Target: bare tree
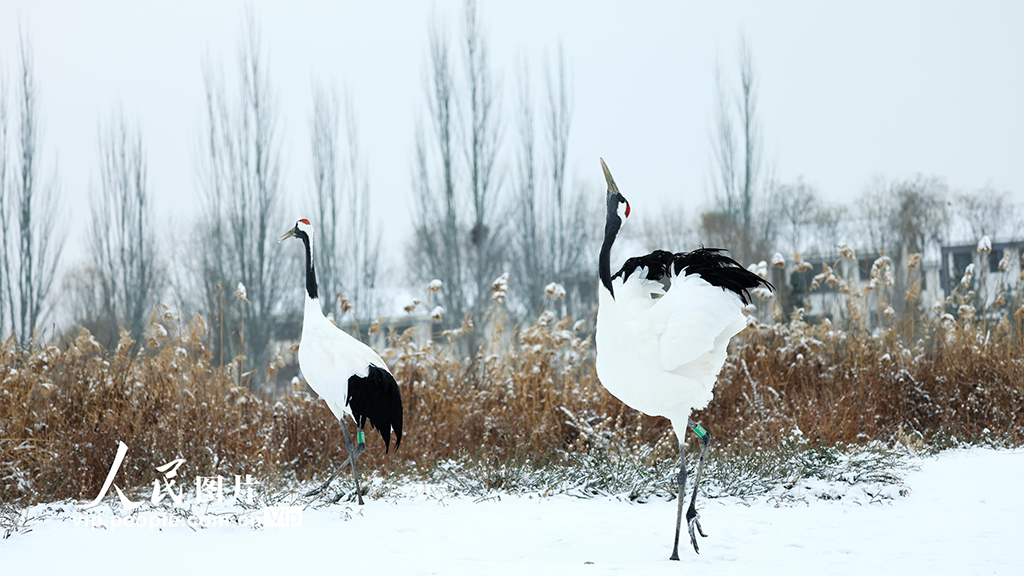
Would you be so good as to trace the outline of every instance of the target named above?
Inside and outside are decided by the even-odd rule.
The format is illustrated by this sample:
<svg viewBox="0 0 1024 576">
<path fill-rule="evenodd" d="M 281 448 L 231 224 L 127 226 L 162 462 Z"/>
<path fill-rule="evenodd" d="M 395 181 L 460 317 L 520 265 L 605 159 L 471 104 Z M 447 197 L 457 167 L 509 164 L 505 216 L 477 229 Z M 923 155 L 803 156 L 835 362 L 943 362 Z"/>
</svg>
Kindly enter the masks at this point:
<svg viewBox="0 0 1024 576">
<path fill-rule="evenodd" d="M 543 307 L 545 281 L 554 281 L 544 278 L 547 271 L 544 264 L 546 253 L 543 247 L 543 230 L 538 194 L 535 123 L 530 85 L 529 64 L 523 59 L 517 72 L 518 102 L 516 121 L 519 143 L 516 153 L 515 169 L 512 174 L 512 187 L 514 196 L 511 211 L 515 224 L 512 234 L 515 274 L 523 288 L 515 293 L 515 300 L 520 301 L 529 313 L 538 313 Z"/>
<path fill-rule="evenodd" d="M 646 250 L 652 250 L 663 249 L 677 252 L 694 247 L 698 242 L 697 234 L 691 227 L 686 225 L 688 219 L 685 209 L 681 206 L 663 208 L 654 214 L 645 214 L 640 220 L 640 237 Z"/>
<path fill-rule="evenodd" d="M 723 73 L 720 64 L 716 64 L 715 78 L 716 104 L 713 130 L 710 136 L 713 153 L 712 163 L 713 171 L 711 186 L 714 193 L 714 201 L 731 216 L 737 212 L 739 203 L 739 192 L 736 139 L 729 96 L 724 86 Z"/>
<path fill-rule="evenodd" d="M 554 242 L 548 255 L 555 264 L 554 271 L 559 275 L 570 268 L 570 261 L 575 255 L 569 252 L 569 235 L 571 223 L 566 219 L 570 216 L 567 206 L 569 201 L 566 180 L 566 167 L 572 115 L 571 96 L 569 87 L 563 48 L 559 45 L 556 68 L 552 70 L 550 64 L 546 63 L 545 72 L 548 104 L 546 130 L 548 150 L 548 192 L 555 208 L 552 224 Z"/>
<path fill-rule="evenodd" d="M 762 144 L 759 119 L 757 115 L 757 81 L 751 48 L 745 36 L 741 36 L 740 67 L 741 91 L 739 106 L 742 142 L 744 146 L 742 184 L 740 199 L 741 219 L 746 242 L 749 243 L 753 238 L 754 219 L 752 214 L 754 201 L 761 174 L 762 152 Z"/>
<path fill-rule="evenodd" d="M 466 0 L 464 7 L 465 40 L 464 45 L 464 61 L 466 73 L 468 120 L 465 124 L 464 155 L 468 170 L 468 188 L 472 209 L 467 262 L 475 289 L 474 304 L 479 309 L 480 303 L 488 302 L 491 282 L 501 273 L 507 255 L 502 233 L 500 216 L 496 208 L 502 179 L 497 170 L 497 160 L 502 138 L 498 93 L 489 63 L 488 46 L 482 32 L 475 0 Z"/>
<path fill-rule="evenodd" d="M 375 291 L 379 269 L 381 232 L 372 233 L 369 206 L 369 185 L 361 158 L 356 117 L 350 97 L 345 99 L 346 133 L 344 165 L 339 166 L 339 100 L 335 90 L 319 85 L 314 88 L 314 105 L 310 123 L 313 179 L 312 200 L 320 222 L 318 281 L 331 300 L 336 294 L 343 293 L 351 305 L 354 318 L 365 321 L 380 311 L 380 303 Z M 339 175 L 339 167 L 345 170 Z"/>
<path fill-rule="evenodd" d="M 764 257 L 776 233 L 777 197 L 770 178 L 764 174 L 763 159 L 763 136 L 761 130 L 758 106 L 758 79 L 750 44 L 745 35 L 740 38 L 739 59 L 739 92 L 734 101 L 723 84 L 721 69 L 717 68 L 716 81 L 717 105 L 711 139 L 713 152 L 711 185 L 716 211 L 705 216 L 702 223 L 704 235 L 713 243 L 728 246 L 740 261 Z"/>
<path fill-rule="evenodd" d="M 811 239 L 808 245 L 811 252 L 829 261 L 839 257 L 838 243 L 850 241 L 850 212 L 847 206 L 839 204 L 820 204 L 810 215 L 810 222 Z"/>
<path fill-rule="evenodd" d="M 381 228 L 374 228 L 370 215 L 370 190 L 366 164 L 362 158 L 357 119 L 351 97 L 347 96 L 345 102 L 346 124 L 346 155 L 347 165 L 346 178 L 349 221 L 347 243 L 351 250 L 346 262 L 349 267 L 349 283 L 347 287 L 353 306 L 354 317 L 366 321 L 380 312 L 382 304 L 376 288 L 380 267 Z"/>
<path fill-rule="evenodd" d="M 116 326 L 112 329 L 106 315 L 104 281 L 102 274 L 89 262 L 79 262 L 68 268 L 62 275 L 60 292 L 63 308 L 71 313 L 71 322 L 64 334 L 65 338 L 75 338 L 80 328 L 86 328 L 97 341 L 109 347 L 116 345 L 119 340 L 119 332 Z"/>
<path fill-rule="evenodd" d="M 507 242 L 503 235 L 503 214 L 499 211 L 502 182 L 498 159 L 502 137 L 499 95 L 489 61 L 489 51 L 475 1 L 469 0 L 464 5 L 464 39 L 462 57 L 465 75 L 465 91 L 458 91 L 452 52 L 447 34 L 436 20 L 430 31 L 430 56 L 427 86 L 427 110 L 431 130 L 429 139 L 421 128 L 417 131 L 416 161 L 413 180 L 419 198 L 414 241 L 410 251 L 410 267 L 417 282 L 437 278 L 445 284 L 439 300 L 447 310 L 446 322 L 458 324 L 467 313 L 480 313 L 490 302 L 490 283 L 503 271 L 507 258 Z M 459 159 L 465 163 L 465 179 L 460 178 Z"/>
<path fill-rule="evenodd" d="M 935 178 L 918 177 L 913 180 L 888 182 L 877 179 L 861 198 L 860 205 L 872 249 L 876 252 L 885 253 L 891 257 L 896 265 L 900 263 L 907 254 L 923 252 L 929 243 L 938 243 L 942 242 L 948 216 L 946 205 L 946 186 L 942 181 Z"/>
<path fill-rule="evenodd" d="M 10 227 L 9 208 L 8 161 L 9 139 L 7 101 L 7 78 L 5 69 L 0 65 L 0 339 L 6 338 L 8 326 L 7 320 L 9 296 L 11 289 L 11 267 L 9 255 L 9 231 Z"/>
<path fill-rule="evenodd" d="M 986 187 L 973 193 L 960 193 L 956 195 L 955 200 L 956 211 L 960 215 L 967 227 L 966 233 L 973 240 L 977 240 L 984 236 L 989 236 L 994 240 L 998 238 L 1010 239 L 1018 232 L 1021 225 L 1020 219 L 1016 217 L 1017 208 L 1013 205 L 1007 192 L 1000 192 L 990 187 Z"/>
<path fill-rule="evenodd" d="M 464 262 L 460 240 L 463 228 L 459 220 L 459 205 L 456 188 L 457 184 L 454 117 L 455 99 L 455 83 L 448 34 L 435 19 L 429 33 L 429 73 L 426 86 L 429 140 L 422 127 L 418 127 L 416 134 L 416 157 L 413 179 L 413 186 L 418 198 L 413 241 L 409 253 L 409 266 L 415 279 L 421 281 L 437 278 L 443 282 L 445 288 L 439 295 L 439 301 L 447 310 L 446 323 L 458 324 L 471 307 L 465 291 Z"/>
<path fill-rule="evenodd" d="M 780 201 L 779 205 L 782 224 L 781 234 L 788 244 L 787 248 L 791 251 L 803 252 L 808 249 L 805 245 L 812 224 L 821 206 L 817 190 L 799 178 L 795 183 L 780 185 Z"/>
<path fill-rule="evenodd" d="M 5 277 L 8 321 L 21 345 L 28 345 L 36 335 L 36 331 L 53 308 L 49 300 L 66 235 L 60 225 L 59 210 L 61 195 L 56 170 L 47 178 L 40 175 L 40 123 L 38 107 L 38 97 L 33 68 L 33 54 L 29 41 L 20 33 L 17 90 L 19 118 L 10 197 L 4 192 Z"/>
<path fill-rule="evenodd" d="M 867 229 L 872 249 L 877 253 L 884 253 L 892 259 L 895 276 L 894 294 L 906 293 L 908 271 L 903 264 L 909 254 L 924 253 L 929 246 L 940 245 L 945 239 L 945 233 L 948 228 L 947 193 L 945 184 L 937 178 L 924 178 L 919 176 L 913 180 L 888 182 L 877 178 L 864 195 L 860 203 L 864 223 Z M 897 314 L 904 314 L 904 299 L 896 298 L 892 303 Z"/>
<path fill-rule="evenodd" d="M 897 231 L 892 225 L 892 215 L 896 213 L 898 209 L 895 196 L 892 192 L 889 182 L 880 177 L 875 177 L 868 185 L 861 196 L 858 211 L 863 223 L 863 228 L 867 235 L 870 250 L 875 253 L 889 253 L 898 245 Z"/>
<path fill-rule="evenodd" d="M 572 95 L 563 51 L 559 48 L 555 66 L 547 65 L 545 69 L 545 108 L 541 123 L 544 135 L 543 146 L 537 147 L 534 107 L 530 90 L 529 69 L 525 62 L 520 66 L 517 123 L 519 142 L 513 179 L 514 198 L 512 205 L 514 264 L 518 276 L 525 285 L 516 298 L 527 313 L 538 313 L 544 306 L 544 286 L 551 281 L 561 283 L 566 290 L 566 311 L 577 316 L 586 315 L 592 309 L 596 295 L 595 285 L 596 253 L 592 245 L 599 231 L 597 216 L 601 195 L 580 185 L 572 186 L 567 179 L 567 162 L 572 113 Z"/>
<path fill-rule="evenodd" d="M 555 66 L 546 65 L 546 79 L 548 110 L 547 120 L 548 170 L 548 208 L 545 212 L 551 216 L 547 228 L 549 237 L 554 238 L 547 252 L 547 260 L 555 264 L 548 276 L 564 284 L 567 291 L 566 310 L 572 315 L 580 317 L 591 313 L 596 305 L 597 292 L 594 288 L 597 265 L 597 244 L 600 240 L 603 199 L 599 189 L 592 189 L 579 182 L 569 183 L 567 177 L 567 162 L 573 111 L 573 95 L 564 50 L 560 43 Z"/>
<path fill-rule="evenodd" d="M 193 223 L 191 232 L 180 242 L 173 242 L 171 248 L 186 259 L 188 272 L 174 277 L 175 290 L 179 303 L 189 303 L 201 298 L 203 303 L 197 311 L 218 320 L 217 338 L 214 345 L 215 357 L 222 362 L 225 357 L 231 358 L 232 339 L 225 337 L 223 296 L 228 282 L 227 244 L 228 240 L 225 204 L 228 196 L 226 160 L 227 152 L 223 143 L 226 126 L 222 125 L 230 119 L 223 100 L 224 89 L 221 75 L 214 70 L 212 63 L 208 57 L 203 63 L 204 103 L 205 120 L 200 149 L 194 159 L 196 174 L 201 194 L 206 205 L 206 213 Z M 181 244 L 189 244 L 182 251 Z M 233 324 L 228 313 L 229 324 Z M 226 332 L 230 336 L 230 326 Z"/>
<path fill-rule="evenodd" d="M 336 294 L 342 292 L 341 253 L 339 247 L 342 202 L 338 171 L 339 117 L 340 104 L 336 90 L 317 83 L 313 89 L 313 111 L 309 122 L 310 128 L 313 188 L 311 189 L 314 213 L 318 216 L 318 232 L 317 245 L 320 258 L 317 267 L 317 278 L 326 300 L 333 301 Z"/>
<path fill-rule="evenodd" d="M 207 112 L 203 153 L 197 168 L 207 206 L 206 217 L 199 228 L 203 249 L 200 274 L 209 316 L 216 317 L 224 290 L 230 295 L 238 282 L 246 287 L 249 303 L 243 306 L 245 347 L 241 348 L 241 325 L 234 325 L 233 306 L 223 308 L 225 318 L 232 326 L 230 348 L 262 366 L 275 328 L 279 297 L 289 278 L 283 274 L 284 252 L 276 249 L 276 236 L 286 220 L 280 212 L 281 168 L 277 105 L 272 92 L 261 34 L 252 11 L 247 11 L 238 54 L 239 90 L 237 100 L 227 98 L 220 75 L 208 63 L 204 70 Z"/>
<path fill-rule="evenodd" d="M 97 271 L 103 311 L 102 320 L 111 334 L 116 334 L 118 326 L 123 326 L 137 337 L 142 334 L 145 320 L 159 291 L 157 262 L 145 157 L 140 129 L 127 125 L 121 112 L 117 112 L 105 128 L 101 127 L 99 139 L 100 188 L 93 191 L 90 236 L 90 248 L 93 268 Z"/>
<path fill-rule="evenodd" d="M 939 244 L 944 240 L 942 234 L 947 217 L 946 188 L 942 182 L 935 179 L 919 179 L 898 183 L 894 190 L 899 208 L 896 214 L 897 219 L 894 227 L 898 230 L 899 242 L 898 259 L 894 258 L 894 262 L 903 263 L 908 254 L 924 252 L 928 243 Z"/>
</svg>

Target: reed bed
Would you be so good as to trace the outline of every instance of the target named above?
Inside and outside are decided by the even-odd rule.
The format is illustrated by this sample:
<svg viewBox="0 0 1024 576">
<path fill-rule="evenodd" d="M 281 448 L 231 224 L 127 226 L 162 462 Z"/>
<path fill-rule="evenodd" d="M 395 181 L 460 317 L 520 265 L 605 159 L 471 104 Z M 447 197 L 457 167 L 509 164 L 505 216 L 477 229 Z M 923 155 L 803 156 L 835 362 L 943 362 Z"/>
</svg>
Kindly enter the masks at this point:
<svg viewBox="0 0 1024 576">
<path fill-rule="evenodd" d="M 126 332 L 113 350 L 103 349 L 85 329 L 64 346 L 48 345 L 22 349 L 12 339 L 0 344 L 0 501 L 24 504 L 68 498 L 91 499 L 108 475 L 119 440 L 130 447 L 115 483 L 122 487 L 146 488 L 156 476 L 154 468 L 179 457 L 187 460 L 180 477 L 186 486 L 193 475 L 252 475 L 266 482 L 306 482 L 330 472 L 346 457 L 338 424 L 323 403 L 299 380 L 283 393 L 260 394 L 239 383 L 232 366 L 216 367 L 209 348 L 210 329 L 201 316 L 185 322 L 163 308 L 139 344 Z M 1024 442 L 1024 308 L 1014 301 L 984 311 L 967 284 L 953 293 L 938 314 L 922 314 L 912 285 L 905 295 L 902 319 L 883 312 L 881 326 L 867 326 L 868 305 L 888 308 L 892 300 L 889 264 L 876 262 L 875 284 L 860 290 L 829 267 L 816 284 L 833 283 L 847 296 L 843 321 L 809 321 L 801 309 L 784 318 L 770 294 L 760 294 L 758 305 L 750 307 L 749 327 L 733 344 L 710 407 L 695 415 L 713 435 L 719 460 L 786 444 L 796 434 L 809 449 L 847 445 L 929 447 L 966 441 L 1018 445 Z M 383 475 L 412 474 L 428 479 L 458 467 L 475 470 L 475 484 L 499 489 L 509 470 L 564 469 L 592 475 L 601 473 L 583 462 L 613 461 L 622 454 L 640 455 L 639 465 L 669 476 L 678 450 L 667 420 L 636 413 L 608 394 L 596 379 L 588 319 L 578 320 L 547 311 L 529 322 L 512 327 L 499 297 L 487 317 L 478 351 L 461 357 L 458 344 L 474 328 L 468 323 L 431 341 L 412 331 L 390 335 L 383 355 L 400 383 L 405 407 L 405 435 L 400 450 L 385 456 L 380 438 L 368 431 L 362 470 Z M 267 368 L 273 380 L 280 362 Z M 509 461 L 529 465 L 508 468 Z"/>
</svg>

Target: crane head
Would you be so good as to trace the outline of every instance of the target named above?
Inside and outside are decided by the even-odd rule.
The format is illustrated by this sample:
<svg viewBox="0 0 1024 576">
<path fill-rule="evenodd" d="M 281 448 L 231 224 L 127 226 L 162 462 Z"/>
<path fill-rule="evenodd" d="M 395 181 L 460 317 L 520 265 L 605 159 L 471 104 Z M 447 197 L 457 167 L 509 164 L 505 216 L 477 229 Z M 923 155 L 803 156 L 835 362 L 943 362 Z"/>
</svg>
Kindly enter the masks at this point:
<svg viewBox="0 0 1024 576">
<path fill-rule="evenodd" d="M 297 221 L 293 228 L 290 229 L 279 238 L 279 242 L 282 242 L 287 239 L 300 236 L 301 234 L 305 234 L 307 238 L 312 237 L 313 233 L 312 227 L 308 219 L 302 218 Z"/>
<path fill-rule="evenodd" d="M 607 184 L 607 200 L 610 211 L 614 207 L 615 212 L 619 215 L 620 219 L 628 218 L 630 214 L 630 206 L 628 202 L 620 192 L 608 167 L 602 157 L 600 161 Z"/>
</svg>

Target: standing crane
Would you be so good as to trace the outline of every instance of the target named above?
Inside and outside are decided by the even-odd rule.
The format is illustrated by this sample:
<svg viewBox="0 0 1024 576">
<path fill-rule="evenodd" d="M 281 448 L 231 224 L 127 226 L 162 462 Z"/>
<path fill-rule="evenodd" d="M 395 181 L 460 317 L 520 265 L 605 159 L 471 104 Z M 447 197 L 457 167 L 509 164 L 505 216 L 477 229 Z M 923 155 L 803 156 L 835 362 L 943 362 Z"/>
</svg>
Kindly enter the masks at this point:
<svg viewBox="0 0 1024 576">
<path fill-rule="evenodd" d="M 687 474 L 685 455 L 685 435 L 687 428 L 692 428 L 701 441 L 701 451 L 686 519 L 692 546 L 699 553 L 694 529 L 705 537 L 695 505 L 698 487 L 711 437 L 709 432 L 690 417 L 692 410 L 705 408 L 713 396 L 712 390 L 725 361 L 729 340 L 747 326 L 743 308 L 748 302 L 748 290 L 761 286 L 774 289 L 772 285 L 723 254 L 721 249 L 702 249 L 676 253 L 660 250 L 631 258 L 613 275 L 610 270 L 610 251 L 624 219 L 630 215 L 630 206 L 619 190 L 605 162 L 600 160 L 607 184 L 605 236 L 599 259 L 599 306 L 596 331 L 597 370 L 600 381 L 609 392 L 629 406 L 649 415 L 669 417 L 679 442 L 681 463 L 677 479 L 679 492 L 675 537 L 671 560 L 677 560 Z"/>
<path fill-rule="evenodd" d="M 386 364 L 375 351 L 336 326 L 323 314 L 318 297 L 313 255 L 313 229 L 308 219 L 301 219 L 278 240 L 297 238 L 303 242 L 305 250 L 305 304 L 301 337 L 298 354 L 299 366 L 308 384 L 326 403 L 341 425 L 345 443 L 349 456 L 334 475 L 318 488 L 307 493 L 307 497 L 321 494 L 347 466 L 351 465 L 356 487 L 358 503 L 362 505 L 363 501 L 355 459 L 366 449 L 363 429 L 368 418 L 383 439 L 386 453 L 389 449 L 392 430 L 396 436 L 395 449 L 399 447 L 402 437 L 403 409 L 399 387 Z M 354 420 L 358 428 L 358 444 L 354 446 L 346 424 L 346 413 Z"/>
</svg>

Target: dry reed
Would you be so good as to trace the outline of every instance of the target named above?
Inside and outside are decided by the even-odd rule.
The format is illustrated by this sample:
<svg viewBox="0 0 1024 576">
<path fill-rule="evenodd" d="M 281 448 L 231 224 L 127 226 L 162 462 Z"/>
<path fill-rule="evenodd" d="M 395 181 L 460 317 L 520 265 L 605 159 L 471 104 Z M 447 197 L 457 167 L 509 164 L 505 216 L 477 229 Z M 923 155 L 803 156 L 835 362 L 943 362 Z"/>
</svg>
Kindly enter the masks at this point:
<svg viewBox="0 0 1024 576">
<path fill-rule="evenodd" d="M 338 423 L 302 382 L 277 397 L 261 396 L 238 384 L 230 366 L 214 366 L 206 322 L 198 317 L 185 324 L 166 311 L 153 319 L 149 334 L 140 347 L 125 333 L 114 351 L 105 350 L 84 330 L 63 349 L 50 345 L 23 350 L 11 339 L 0 345 L 0 500 L 27 503 L 65 498 L 91 499 L 107 475 L 119 440 L 130 446 L 117 485 L 144 487 L 154 479 L 154 467 L 179 457 L 187 460 L 182 476 L 252 474 L 264 480 L 308 480 L 334 468 L 345 456 Z M 1024 443 L 1021 408 L 1024 397 L 1024 313 L 1009 304 L 978 318 L 972 291 L 955 292 L 947 304 L 959 311 L 932 320 L 917 311 L 913 285 L 908 291 L 903 321 L 881 313 L 882 326 L 870 331 L 864 320 L 870 291 L 891 290 L 884 260 L 872 271 L 878 281 L 861 292 L 830 269 L 817 282 L 838 286 L 849 298 L 844 322 L 809 324 L 799 310 L 788 320 L 759 321 L 753 313 L 748 329 L 734 343 L 709 408 L 696 415 L 726 452 L 744 446 L 773 446 L 797 429 L 815 446 L 876 441 L 907 444 L 995 438 L 1006 444 Z M 652 458 L 671 458 L 677 453 L 667 420 L 637 414 L 606 393 L 596 379 L 591 342 L 582 323 L 547 311 L 528 324 L 509 328 L 501 299 L 495 299 L 479 350 L 469 358 L 458 358 L 449 341 L 461 338 L 471 327 L 446 333 L 442 342 L 422 341 L 412 331 L 392 336 L 383 354 L 401 385 L 405 409 L 405 436 L 401 450 L 385 457 L 379 438 L 369 434 L 363 470 L 422 470 L 451 459 L 494 461 L 526 457 L 534 466 L 570 465 L 578 454 L 608 454 L 650 445 Z M 876 298 L 880 310 L 893 298 Z"/>
</svg>

